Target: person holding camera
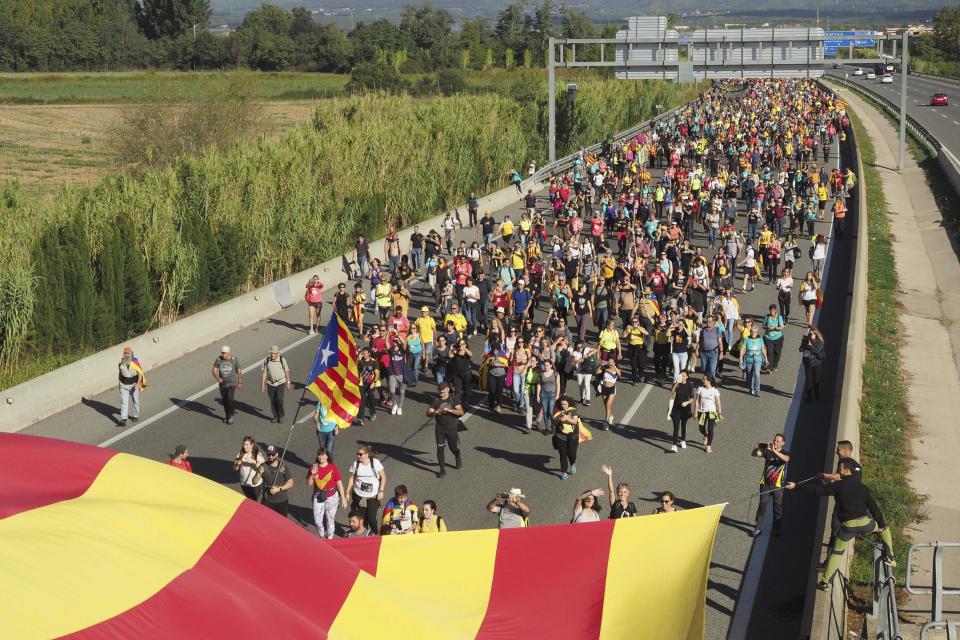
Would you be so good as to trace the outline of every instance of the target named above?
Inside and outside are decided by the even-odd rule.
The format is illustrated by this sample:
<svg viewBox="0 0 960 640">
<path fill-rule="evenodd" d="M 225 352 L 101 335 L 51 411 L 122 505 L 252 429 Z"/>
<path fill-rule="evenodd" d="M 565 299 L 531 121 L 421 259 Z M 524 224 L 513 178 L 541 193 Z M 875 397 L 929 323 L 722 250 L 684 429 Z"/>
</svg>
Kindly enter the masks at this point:
<svg viewBox="0 0 960 640">
<path fill-rule="evenodd" d="M 347 492 L 351 497 L 351 510 L 362 513 L 364 521 L 371 531 L 379 531 L 377 515 L 384 492 L 383 488 L 387 481 L 385 470 L 381 462 L 373 456 L 371 447 L 361 444 L 357 449 L 357 456 L 355 461 L 350 465 Z"/>
<path fill-rule="evenodd" d="M 779 537 L 781 529 L 783 492 L 779 490 L 783 485 L 787 464 L 790 459 L 789 453 L 783 449 L 785 439 L 783 435 L 778 433 L 770 443 L 758 443 L 752 452 L 752 457 L 759 457 L 764 459 L 764 466 L 760 484 L 759 502 L 755 520 L 754 537 L 761 535 L 761 521 L 771 496 L 773 500 L 773 533 L 775 537 Z"/>
<path fill-rule="evenodd" d="M 575 408 L 568 397 L 561 395 L 556 411 L 552 414 L 553 434 L 553 445 L 559 454 L 562 480 L 568 479 L 569 475 L 576 473 L 576 460 L 579 441 L 579 429 L 581 420 Z"/>
<path fill-rule="evenodd" d="M 805 402 L 820 398 L 820 377 L 822 365 L 825 358 L 824 342 L 821 332 L 816 329 L 810 329 L 807 334 L 802 337 L 800 348 L 804 367 L 805 379 Z"/>
<path fill-rule="evenodd" d="M 438 396 L 427 409 L 427 417 L 435 417 L 435 439 L 437 447 L 437 456 L 439 467 L 438 478 L 445 477 L 445 450 L 448 446 L 455 457 L 455 463 L 454 468 L 460 469 L 462 463 L 458 432 L 460 419 L 464 414 L 464 409 L 459 398 L 452 395 L 450 383 L 441 383 L 438 387 Z"/>
<path fill-rule="evenodd" d="M 498 529 L 520 528 L 529 526 L 530 507 L 524 501 L 525 497 L 520 488 L 511 488 L 508 493 L 497 493 L 487 506 L 487 510 L 498 515 Z"/>
</svg>

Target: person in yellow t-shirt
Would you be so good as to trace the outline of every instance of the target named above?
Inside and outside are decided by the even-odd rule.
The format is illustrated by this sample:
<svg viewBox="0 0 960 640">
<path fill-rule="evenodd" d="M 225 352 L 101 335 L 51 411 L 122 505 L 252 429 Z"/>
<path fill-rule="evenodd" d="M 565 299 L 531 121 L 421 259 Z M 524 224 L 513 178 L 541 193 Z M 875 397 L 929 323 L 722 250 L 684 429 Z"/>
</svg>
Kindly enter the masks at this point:
<svg viewBox="0 0 960 640">
<path fill-rule="evenodd" d="M 421 510 L 421 516 L 418 533 L 439 533 L 448 531 L 446 523 L 442 517 L 437 512 L 437 506 L 435 501 L 431 500 L 425 500 L 422 505 Z"/>
<path fill-rule="evenodd" d="M 418 329 L 423 347 L 424 359 L 424 368 L 429 367 L 434 347 L 434 335 L 436 331 L 436 322 L 430 315 L 429 307 L 424 306 L 420 308 L 422 315 L 415 320 L 415 324 Z"/>
<path fill-rule="evenodd" d="M 457 332 L 463 334 L 466 330 L 468 324 L 464 315 L 459 310 L 458 303 L 454 302 L 451 307 L 451 311 L 447 313 L 443 320 L 443 326 L 446 326 L 448 322 L 452 322 Z"/>
</svg>

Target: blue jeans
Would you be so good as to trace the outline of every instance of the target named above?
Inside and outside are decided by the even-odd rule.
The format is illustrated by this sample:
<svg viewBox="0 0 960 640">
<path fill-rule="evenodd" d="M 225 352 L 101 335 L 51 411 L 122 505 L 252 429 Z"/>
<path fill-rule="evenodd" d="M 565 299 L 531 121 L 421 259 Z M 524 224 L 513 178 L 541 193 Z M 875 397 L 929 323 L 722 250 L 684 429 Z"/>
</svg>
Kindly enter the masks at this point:
<svg viewBox="0 0 960 640">
<path fill-rule="evenodd" d="M 752 360 L 748 358 L 745 358 L 745 363 L 747 378 L 749 382 L 751 392 L 759 394 L 760 390 L 761 371 L 762 365 L 762 359 Z"/>
<path fill-rule="evenodd" d="M 476 312 L 477 302 L 473 301 L 466 301 L 463 306 L 464 308 L 464 313 L 467 323 L 468 329 L 472 329 L 476 327 L 478 323 L 477 324 Z"/>
<path fill-rule="evenodd" d="M 710 225 L 709 230 L 709 244 L 712 246 L 716 244 L 717 239 L 717 235 L 718 229 Z"/>
<path fill-rule="evenodd" d="M 423 257 L 422 259 L 423 251 L 421 248 L 413 248 L 411 251 L 412 268 L 415 273 L 423 262 Z"/>
<path fill-rule="evenodd" d="M 603 307 L 605 308 L 596 309 L 597 326 L 599 331 L 605 329 L 609 319 L 609 307 Z"/>
<path fill-rule="evenodd" d="M 546 428 L 551 422 L 556 402 L 556 398 L 555 394 L 548 394 L 541 392 L 540 396 L 540 400 L 544 415 L 544 428 Z"/>
<path fill-rule="evenodd" d="M 516 407 L 519 412 L 526 407 L 527 399 L 524 387 L 525 387 L 525 374 L 512 373 L 512 391 L 516 400 Z"/>
<path fill-rule="evenodd" d="M 758 223 L 752 222 L 748 222 L 748 241 L 752 242 L 755 239 L 759 236 L 758 227 Z"/>
<path fill-rule="evenodd" d="M 357 260 L 358 266 L 360 273 L 360 280 L 366 279 L 368 268 L 368 262 L 365 256 L 358 256 Z"/>
<path fill-rule="evenodd" d="M 335 440 L 335 430 L 327 432 L 318 431 L 317 434 L 319 446 L 323 448 L 326 448 L 331 458 L 333 456 Z"/>
<path fill-rule="evenodd" d="M 719 360 L 719 349 L 715 349 L 708 351 L 701 351 L 700 356 L 700 364 L 702 372 L 709 375 L 714 379 L 716 376 L 716 372 Z"/>
<path fill-rule="evenodd" d="M 435 372 L 436 382 L 438 386 L 445 381 L 446 377 L 445 372 L 439 369 Z"/>
<path fill-rule="evenodd" d="M 423 356 L 423 351 L 416 353 L 410 353 L 412 369 L 418 380 L 420 372 L 420 367 Z"/>
</svg>

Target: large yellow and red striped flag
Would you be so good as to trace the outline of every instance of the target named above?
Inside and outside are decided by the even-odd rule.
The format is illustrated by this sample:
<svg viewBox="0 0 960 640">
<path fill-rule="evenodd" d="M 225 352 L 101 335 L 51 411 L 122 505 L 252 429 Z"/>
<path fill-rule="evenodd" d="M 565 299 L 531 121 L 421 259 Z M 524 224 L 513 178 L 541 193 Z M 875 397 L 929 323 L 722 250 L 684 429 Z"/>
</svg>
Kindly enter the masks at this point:
<svg viewBox="0 0 960 640">
<path fill-rule="evenodd" d="M 357 359 L 357 347 L 353 335 L 339 315 L 333 313 L 322 336 L 308 380 L 306 388 L 315 395 L 341 429 L 345 429 L 351 426 L 359 411 L 360 401 L 360 392 Z"/>
<path fill-rule="evenodd" d="M 443 640 L 536 638 L 696 640 L 703 637 L 706 584 L 712 547 L 722 505 L 666 514 L 581 524 L 323 541 L 268 509 L 219 484 L 166 465 L 127 454 L 56 440 L 16 434 L 0 434 L 0 448 L 6 455 L 0 473 L 0 638 L 159 638 L 251 638 L 270 631 L 280 638 L 369 640 L 375 617 L 400 606 L 419 636 Z"/>
</svg>

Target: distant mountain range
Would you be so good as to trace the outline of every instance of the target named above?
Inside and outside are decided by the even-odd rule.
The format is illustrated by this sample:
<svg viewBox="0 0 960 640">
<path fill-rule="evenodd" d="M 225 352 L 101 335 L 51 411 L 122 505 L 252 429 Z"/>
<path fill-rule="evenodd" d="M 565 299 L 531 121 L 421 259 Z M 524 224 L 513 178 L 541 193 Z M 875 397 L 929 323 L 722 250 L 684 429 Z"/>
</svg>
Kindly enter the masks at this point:
<svg viewBox="0 0 960 640">
<path fill-rule="evenodd" d="M 681 22 L 693 25 L 721 25 L 725 22 L 735 22 L 734 18 L 747 18 L 752 22 L 766 18 L 779 21 L 813 19 L 820 10 L 821 25 L 830 22 L 868 21 L 886 25 L 920 21 L 928 18 L 948 0 L 817 0 L 793 0 L 786 9 L 783 0 L 655 0 L 578 0 L 565 3 L 561 0 L 556 5 L 566 4 L 584 10 L 598 23 L 616 21 L 632 15 L 651 15 L 672 12 L 682 15 Z M 349 25 L 351 21 L 369 21 L 381 18 L 396 18 L 408 2 L 404 0 L 272 0 L 272 4 L 287 8 L 302 6 L 312 10 L 319 21 L 336 21 L 340 26 Z M 481 16 L 492 18 L 511 0 L 432 0 L 435 6 L 447 9 L 457 20 Z M 236 24 L 245 13 L 260 6 L 262 0 L 210 0 L 214 11 L 213 23 Z M 528 0 L 528 6 L 540 5 L 540 0 Z"/>
</svg>

